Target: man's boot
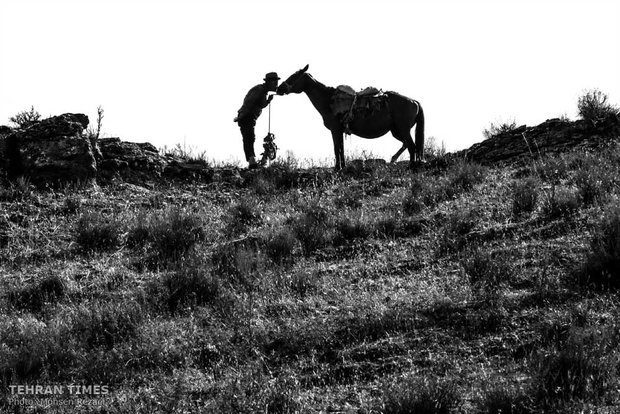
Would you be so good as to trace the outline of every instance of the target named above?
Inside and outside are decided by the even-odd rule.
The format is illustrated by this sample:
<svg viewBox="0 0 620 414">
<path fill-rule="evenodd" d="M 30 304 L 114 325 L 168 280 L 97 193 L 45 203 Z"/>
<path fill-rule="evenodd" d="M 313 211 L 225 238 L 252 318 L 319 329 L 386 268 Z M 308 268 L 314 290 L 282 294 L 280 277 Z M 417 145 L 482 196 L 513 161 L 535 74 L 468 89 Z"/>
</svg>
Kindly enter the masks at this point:
<svg viewBox="0 0 620 414">
<path fill-rule="evenodd" d="M 258 164 L 254 156 L 251 156 L 249 159 L 249 169 L 253 169 L 258 168 L 259 165 Z"/>
</svg>

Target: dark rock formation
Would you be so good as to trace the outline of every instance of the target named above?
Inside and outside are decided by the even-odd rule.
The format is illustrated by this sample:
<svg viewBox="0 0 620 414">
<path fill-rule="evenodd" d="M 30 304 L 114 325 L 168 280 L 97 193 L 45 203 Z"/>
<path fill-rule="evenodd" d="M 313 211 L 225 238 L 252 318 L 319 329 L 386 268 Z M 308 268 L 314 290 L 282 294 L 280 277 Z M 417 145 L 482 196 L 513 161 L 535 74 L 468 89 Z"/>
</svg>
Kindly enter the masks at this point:
<svg viewBox="0 0 620 414">
<path fill-rule="evenodd" d="M 159 154 L 158 149 L 149 143 L 140 143 L 126 142 L 122 141 L 118 138 L 104 138 L 96 141 L 101 153 L 102 158 L 99 164 L 99 176 L 103 178 L 111 178 L 115 176 L 119 176 L 124 179 L 131 181 L 160 178 L 165 167 L 166 163 Z"/>
<path fill-rule="evenodd" d="M 99 177 L 105 180 L 117 177 L 130 182 L 142 182 L 146 180 L 154 180 L 162 178 L 177 179 L 198 179 L 204 181 L 211 181 L 214 172 L 205 162 L 187 160 L 171 155 L 161 155 L 156 147 L 149 143 L 141 143 L 125 142 L 117 138 L 104 138 L 97 141 L 102 157 L 99 163 Z"/>
<path fill-rule="evenodd" d="M 449 154 L 451 158 L 463 158 L 483 164 L 491 164 L 506 161 L 512 161 L 525 157 L 538 156 L 542 154 L 554 154 L 577 148 L 594 148 L 606 145 L 613 141 L 620 139 L 620 118 L 612 116 L 605 121 L 594 125 L 590 122 L 581 120 L 573 122 L 557 119 L 550 119 L 537 126 L 532 127 L 522 126 L 512 131 L 503 133 L 474 145 L 467 149 L 453 154 Z"/>
<path fill-rule="evenodd" d="M 28 177 L 35 185 L 53 185 L 60 182 L 73 181 L 87 181 L 93 179 L 96 174 L 96 161 L 91 141 L 82 135 L 83 130 L 88 126 L 89 121 L 87 115 L 67 113 L 42 120 L 24 129 L 15 130 L 5 135 L 3 156 L 5 168 L 10 179 L 20 176 Z"/>
</svg>

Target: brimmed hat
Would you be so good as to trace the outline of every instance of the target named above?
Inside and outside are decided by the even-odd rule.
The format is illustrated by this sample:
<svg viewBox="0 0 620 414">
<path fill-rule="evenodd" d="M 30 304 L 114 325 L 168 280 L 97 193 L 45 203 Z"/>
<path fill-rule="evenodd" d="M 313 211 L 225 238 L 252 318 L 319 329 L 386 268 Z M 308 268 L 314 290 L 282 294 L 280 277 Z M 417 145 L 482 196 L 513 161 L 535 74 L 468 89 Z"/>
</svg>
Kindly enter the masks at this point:
<svg viewBox="0 0 620 414">
<path fill-rule="evenodd" d="M 265 81 L 274 80 L 280 80 L 276 72 L 271 72 L 266 74 L 264 79 Z"/>
</svg>

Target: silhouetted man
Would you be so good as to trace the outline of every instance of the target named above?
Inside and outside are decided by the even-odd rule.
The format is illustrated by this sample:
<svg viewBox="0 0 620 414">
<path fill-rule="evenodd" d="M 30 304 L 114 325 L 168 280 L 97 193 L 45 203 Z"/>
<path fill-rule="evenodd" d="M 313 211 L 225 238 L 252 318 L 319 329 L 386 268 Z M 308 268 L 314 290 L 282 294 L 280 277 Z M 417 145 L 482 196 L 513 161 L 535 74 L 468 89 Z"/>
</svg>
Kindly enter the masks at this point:
<svg viewBox="0 0 620 414">
<path fill-rule="evenodd" d="M 276 72 L 271 72 L 266 74 L 263 84 L 257 85 L 250 89 L 246 95 L 242 106 L 238 111 L 238 115 L 234 120 L 239 125 L 243 139 L 243 145 L 245 156 L 250 168 L 255 168 L 259 165 L 256 161 L 254 150 L 255 134 L 254 129 L 258 118 L 265 107 L 271 102 L 273 95 L 268 96 L 268 91 L 276 91 L 279 78 Z"/>
</svg>

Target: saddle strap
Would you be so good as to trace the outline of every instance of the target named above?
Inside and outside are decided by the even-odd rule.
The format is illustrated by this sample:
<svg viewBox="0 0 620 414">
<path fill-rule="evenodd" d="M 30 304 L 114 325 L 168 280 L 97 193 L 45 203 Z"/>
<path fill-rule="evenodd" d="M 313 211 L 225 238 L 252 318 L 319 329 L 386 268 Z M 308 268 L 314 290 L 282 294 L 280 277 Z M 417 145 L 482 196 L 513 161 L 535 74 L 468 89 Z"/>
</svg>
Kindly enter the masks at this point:
<svg viewBox="0 0 620 414">
<path fill-rule="evenodd" d="M 349 125 L 353 118 L 353 111 L 357 102 L 358 94 L 354 94 L 353 100 L 349 110 L 345 116 L 343 118 L 344 129 L 344 133 L 347 135 L 351 135 L 351 131 L 350 130 Z"/>
</svg>

